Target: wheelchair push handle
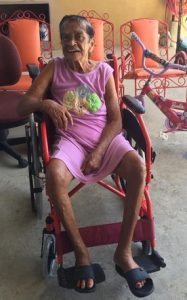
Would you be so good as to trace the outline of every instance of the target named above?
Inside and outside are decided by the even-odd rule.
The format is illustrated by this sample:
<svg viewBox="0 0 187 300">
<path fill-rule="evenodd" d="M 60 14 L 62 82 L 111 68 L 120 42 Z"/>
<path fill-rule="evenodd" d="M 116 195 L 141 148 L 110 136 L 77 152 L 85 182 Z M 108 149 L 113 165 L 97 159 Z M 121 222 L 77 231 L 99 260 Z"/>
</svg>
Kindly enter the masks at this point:
<svg viewBox="0 0 187 300">
<path fill-rule="evenodd" d="M 164 73 L 169 69 L 178 69 L 187 72 L 187 67 L 186 65 L 176 64 L 159 57 L 154 53 L 147 49 L 139 37 L 135 32 L 132 32 L 132 33 L 131 37 L 140 45 L 143 51 L 142 60 L 142 65 L 145 70 L 151 75 L 154 76 L 158 76 Z M 163 69 L 158 73 L 155 72 L 146 66 L 145 62 L 145 58 L 149 58 L 153 60 L 163 66 Z"/>
</svg>

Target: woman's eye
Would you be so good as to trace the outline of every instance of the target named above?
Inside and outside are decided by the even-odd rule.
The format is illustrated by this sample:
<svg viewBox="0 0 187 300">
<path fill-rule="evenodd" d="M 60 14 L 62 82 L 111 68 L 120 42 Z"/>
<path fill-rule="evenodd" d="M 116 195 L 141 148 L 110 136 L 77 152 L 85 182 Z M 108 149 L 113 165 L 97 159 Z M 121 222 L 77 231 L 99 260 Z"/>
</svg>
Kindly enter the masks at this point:
<svg viewBox="0 0 187 300">
<path fill-rule="evenodd" d="M 80 34 L 76 36 L 76 40 L 79 41 L 83 41 L 84 40 L 84 36 L 81 34 Z"/>
<path fill-rule="evenodd" d="M 83 42 L 85 38 L 84 35 L 80 34 L 75 34 L 75 36 L 74 36 L 67 34 L 68 35 L 65 34 L 63 35 L 62 36 L 62 41 L 64 42 L 68 42 L 74 39 L 74 40 L 79 42 Z"/>
<path fill-rule="evenodd" d="M 63 35 L 62 38 L 63 41 L 67 41 L 70 40 L 70 37 L 65 35 Z"/>
</svg>

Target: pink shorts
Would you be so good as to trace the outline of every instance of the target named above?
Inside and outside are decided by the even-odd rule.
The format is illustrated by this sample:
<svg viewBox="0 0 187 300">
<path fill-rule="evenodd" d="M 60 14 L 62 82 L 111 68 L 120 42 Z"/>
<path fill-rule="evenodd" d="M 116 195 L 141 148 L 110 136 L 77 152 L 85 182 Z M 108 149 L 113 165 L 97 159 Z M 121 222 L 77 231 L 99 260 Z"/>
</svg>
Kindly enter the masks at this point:
<svg viewBox="0 0 187 300">
<path fill-rule="evenodd" d="M 89 152 L 84 147 L 79 144 L 74 140 L 68 140 L 63 137 L 58 137 L 58 141 L 54 146 L 54 150 L 50 158 L 55 158 L 63 161 L 73 176 L 73 177 L 77 179 L 83 183 L 92 183 L 101 180 L 112 173 L 118 165 L 126 153 L 130 151 L 134 150 L 127 140 L 126 140 L 122 134 L 118 134 L 113 140 L 108 147 L 103 159 L 100 169 L 95 172 L 85 175 L 82 173 L 81 168 L 84 161 Z"/>
</svg>

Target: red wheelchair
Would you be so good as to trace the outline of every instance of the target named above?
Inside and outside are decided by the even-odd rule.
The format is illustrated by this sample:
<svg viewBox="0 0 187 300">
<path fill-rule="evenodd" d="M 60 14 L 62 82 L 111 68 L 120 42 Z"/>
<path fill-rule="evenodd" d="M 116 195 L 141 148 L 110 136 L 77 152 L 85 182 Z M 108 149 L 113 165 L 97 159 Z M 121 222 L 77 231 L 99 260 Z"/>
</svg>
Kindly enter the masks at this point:
<svg viewBox="0 0 187 300">
<path fill-rule="evenodd" d="M 113 24 L 106 19 L 96 16 L 94 22 L 98 20 L 102 21 L 102 29 L 104 33 L 104 42 L 105 60 L 114 67 L 114 77 L 119 98 L 119 102 L 123 123 L 123 133 L 137 152 L 144 158 L 146 167 L 146 182 L 140 211 L 133 238 L 133 242 L 140 242 L 141 246 L 140 255 L 134 258 L 140 266 L 144 267 L 149 272 L 154 272 L 165 266 L 164 259 L 160 256 L 156 250 L 156 245 L 152 204 L 149 189 L 152 178 L 151 167 L 155 157 L 155 153 L 152 148 L 151 141 L 142 116 L 144 112 L 144 108 L 139 101 L 129 96 L 123 95 L 124 90 L 119 82 L 117 58 L 114 53 L 114 31 Z M 42 209 L 43 200 L 42 193 L 45 186 L 45 170 L 50 158 L 50 146 L 52 143 L 53 133 L 53 126 L 48 118 L 35 113 L 30 120 L 30 124 L 26 127 L 26 131 L 28 150 L 29 174 L 32 209 L 41 220 L 43 214 Z M 45 226 L 43 230 L 42 239 L 41 255 L 43 262 L 43 274 L 45 278 L 54 275 L 54 270 L 57 266 L 57 274 L 59 285 L 66 288 L 72 288 L 71 279 L 70 281 L 72 268 L 64 268 L 64 254 L 68 253 L 72 251 L 72 246 L 55 210 L 51 200 L 49 198 L 50 210 L 46 218 Z M 120 232 L 121 222 L 93 225 L 79 228 L 82 237 L 87 247 L 90 247 L 113 244 L 118 242 Z M 113 173 L 111 174 L 112 184 L 109 184 L 107 180 L 101 180 L 96 183 L 115 194 L 124 201 L 126 189 L 126 182 Z M 69 192 L 69 196 L 72 197 L 86 184 L 80 182 Z M 96 277 L 97 282 L 101 282 L 105 279 L 104 274 L 95 266 L 98 273 Z M 93 18 L 93 11 L 89 12 L 83 12 L 89 19 Z"/>
</svg>

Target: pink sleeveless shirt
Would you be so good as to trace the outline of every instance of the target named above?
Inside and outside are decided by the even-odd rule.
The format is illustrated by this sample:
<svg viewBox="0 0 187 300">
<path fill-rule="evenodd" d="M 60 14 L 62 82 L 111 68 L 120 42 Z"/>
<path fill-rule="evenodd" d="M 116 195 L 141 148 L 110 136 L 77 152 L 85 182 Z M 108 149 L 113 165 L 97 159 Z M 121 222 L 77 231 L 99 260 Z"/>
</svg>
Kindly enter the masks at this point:
<svg viewBox="0 0 187 300">
<path fill-rule="evenodd" d="M 73 117 L 73 125 L 69 124 L 67 130 L 56 130 L 56 142 L 54 146 L 54 150 L 51 156 L 53 158 L 58 158 L 64 162 L 74 177 L 83 182 L 95 182 L 107 176 L 113 171 L 127 151 L 132 150 L 131 146 L 129 144 L 121 134 L 117 135 L 109 146 L 106 152 L 100 169 L 99 170 L 88 175 L 84 175 L 81 170 L 81 167 L 85 158 L 97 145 L 104 127 L 105 127 L 107 119 L 107 114 L 104 96 L 106 83 L 113 72 L 113 70 L 106 62 L 99 62 L 95 68 L 95 69 L 87 73 L 79 73 L 72 70 L 64 58 L 57 58 L 53 61 L 55 65 L 51 92 L 54 100 L 66 107 Z"/>
</svg>

